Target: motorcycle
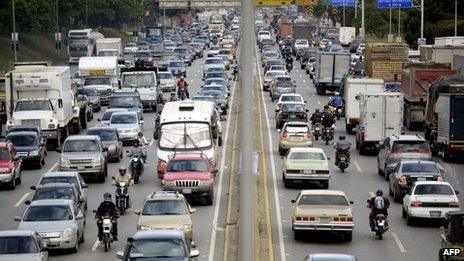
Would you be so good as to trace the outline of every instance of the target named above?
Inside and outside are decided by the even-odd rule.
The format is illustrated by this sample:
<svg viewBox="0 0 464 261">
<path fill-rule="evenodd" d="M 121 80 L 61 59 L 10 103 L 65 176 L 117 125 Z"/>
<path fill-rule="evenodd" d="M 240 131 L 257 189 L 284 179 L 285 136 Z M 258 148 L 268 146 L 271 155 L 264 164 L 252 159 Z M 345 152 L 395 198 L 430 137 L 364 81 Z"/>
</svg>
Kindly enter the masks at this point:
<svg viewBox="0 0 464 261">
<path fill-rule="evenodd" d="M 336 164 L 343 174 L 344 171 L 345 173 L 345 169 L 347 169 L 349 165 L 349 161 L 348 156 L 345 151 L 341 151 L 339 154 L 338 163 Z"/>
<path fill-rule="evenodd" d="M 160 118 L 159 120 L 160 115 L 157 113 L 155 113 L 154 118 L 154 122 L 155 122 L 153 138 L 156 140 L 158 139 L 160 127 Z"/>
<path fill-rule="evenodd" d="M 143 160 L 142 155 L 130 155 L 131 157 L 131 163 L 130 161 L 132 172 L 132 178 L 134 179 L 134 183 L 137 184 L 139 181 L 140 177 L 143 173 Z M 127 151 L 125 152 L 129 153 L 131 152 Z"/>
<path fill-rule="evenodd" d="M 179 90 L 179 99 L 182 100 L 186 99 L 187 98 L 187 94 L 186 90 L 182 88 L 182 89 Z"/>
<path fill-rule="evenodd" d="M 110 247 L 112 242 L 114 241 L 113 238 L 113 227 L 112 220 L 111 216 L 107 215 L 106 215 L 102 217 L 102 221 L 103 233 L 102 239 L 101 241 L 104 246 L 105 253 L 106 252 L 108 251 Z M 96 209 L 92 212 L 96 213 Z"/>
<path fill-rule="evenodd" d="M 292 72 L 291 71 L 293 68 L 293 64 L 291 63 L 286 63 L 286 68 L 288 72 Z"/>
<path fill-rule="evenodd" d="M 383 236 L 383 235 L 388 229 L 386 225 L 386 216 L 382 214 L 377 214 L 375 218 L 374 219 L 374 230 L 379 240 L 382 240 Z"/>
<path fill-rule="evenodd" d="M 120 212 L 120 216 L 125 214 L 125 210 L 129 208 L 130 207 L 129 190 L 129 186 L 130 185 L 125 182 L 119 182 L 116 184 L 115 199 L 115 203 Z M 116 178 L 112 177 L 113 181 L 114 180 Z"/>
<path fill-rule="evenodd" d="M 316 141 L 318 141 L 318 140 L 321 135 L 321 123 L 318 122 L 313 125 L 313 134 L 315 138 Z"/>
<path fill-rule="evenodd" d="M 327 146 L 328 145 L 330 140 L 333 140 L 334 136 L 334 128 L 332 127 L 327 127 L 324 129 L 323 138 L 325 142 Z"/>
</svg>

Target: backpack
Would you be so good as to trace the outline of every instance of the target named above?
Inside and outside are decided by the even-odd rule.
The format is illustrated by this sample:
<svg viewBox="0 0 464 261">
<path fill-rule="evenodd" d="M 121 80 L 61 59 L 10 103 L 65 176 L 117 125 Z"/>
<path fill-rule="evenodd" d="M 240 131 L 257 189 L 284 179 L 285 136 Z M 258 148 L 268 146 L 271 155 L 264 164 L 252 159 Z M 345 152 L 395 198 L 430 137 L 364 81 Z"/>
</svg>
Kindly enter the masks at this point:
<svg viewBox="0 0 464 261">
<path fill-rule="evenodd" d="M 385 206 L 383 197 L 379 196 L 377 196 L 374 201 L 374 205 L 376 209 L 380 210 L 384 209 L 384 205 Z"/>
</svg>

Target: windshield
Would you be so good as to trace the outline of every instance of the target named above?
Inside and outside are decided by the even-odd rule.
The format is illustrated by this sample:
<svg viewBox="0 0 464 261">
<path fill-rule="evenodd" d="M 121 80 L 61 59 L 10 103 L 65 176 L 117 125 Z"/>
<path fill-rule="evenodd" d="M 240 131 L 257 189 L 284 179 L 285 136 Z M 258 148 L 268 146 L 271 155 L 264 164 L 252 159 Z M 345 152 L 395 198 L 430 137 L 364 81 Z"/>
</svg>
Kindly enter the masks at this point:
<svg viewBox="0 0 464 261">
<path fill-rule="evenodd" d="M 109 107 L 126 107 L 130 108 L 135 107 L 139 107 L 141 106 L 140 102 L 140 98 L 136 96 L 110 96 L 109 99 Z"/>
<path fill-rule="evenodd" d="M 302 102 L 302 100 L 300 96 L 290 95 L 282 95 L 280 101 L 283 102 Z"/>
<path fill-rule="evenodd" d="M 454 195 L 453 189 L 449 186 L 447 185 L 427 184 L 423 184 L 417 186 L 414 193 L 416 195 Z"/>
<path fill-rule="evenodd" d="M 171 160 L 169 163 L 167 172 L 181 172 L 190 171 L 207 172 L 208 170 L 208 166 L 206 162 L 202 160 Z"/>
<path fill-rule="evenodd" d="M 151 53 L 149 52 L 137 52 L 134 56 L 137 58 L 151 58 Z"/>
<path fill-rule="evenodd" d="M 84 85 L 111 85 L 110 79 L 108 78 L 86 78 L 84 82 Z"/>
<path fill-rule="evenodd" d="M 52 183 L 69 183 L 73 184 L 78 185 L 77 179 L 74 177 L 45 177 L 41 179 L 40 184 L 40 185 Z"/>
<path fill-rule="evenodd" d="M 438 168 L 435 164 L 427 164 L 415 163 L 411 164 L 407 163 L 402 165 L 402 172 L 405 173 L 432 173 L 437 174 L 440 172 Z"/>
<path fill-rule="evenodd" d="M 161 128 L 161 136 L 159 140 L 159 149 L 170 149 L 183 150 L 181 149 L 189 150 L 193 150 L 206 149 L 212 147 L 212 135 L 210 127 L 208 123 L 202 123 L 187 122 L 183 123 L 172 123 L 164 124 Z"/>
<path fill-rule="evenodd" d="M 183 65 L 184 63 L 180 61 L 172 61 L 169 63 L 169 67 L 183 67 Z"/>
<path fill-rule="evenodd" d="M 110 122 L 112 124 L 136 124 L 137 122 L 137 115 L 135 114 L 116 114 L 112 115 Z"/>
<path fill-rule="evenodd" d="M 341 195 L 303 195 L 300 199 L 298 203 L 298 205 L 330 205 L 345 206 L 349 206 L 349 205 L 345 197 Z"/>
<path fill-rule="evenodd" d="M 108 129 L 91 129 L 87 131 L 87 135 L 95 135 L 99 136 L 102 141 L 114 141 L 118 139 L 117 137 L 116 130 Z"/>
<path fill-rule="evenodd" d="M 68 140 L 67 142 L 66 140 L 63 150 L 63 152 L 96 152 L 100 151 L 100 149 L 96 141 L 94 140 Z"/>
<path fill-rule="evenodd" d="M 301 104 L 284 104 L 286 103 L 282 104 L 282 109 L 281 107 L 282 112 L 304 112 L 304 106 Z"/>
<path fill-rule="evenodd" d="M 188 254 L 186 249 L 184 245 L 185 244 L 181 239 L 171 238 L 152 238 L 148 239 L 135 240 L 130 254 L 131 260 L 136 260 L 138 259 L 153 258 L 149 260 L 159 259 L 166 260 L 171 260 L 171 258 L 177 260 L 183 260 Z"/>
<path fill-rule="evenodd" d="M 183 201 L 179 200 L 157 200 L 153 201 L 147 201 L 142 212 L 142 215 L 182 215 L 189 214 L 189 212 L 186 205 Z"/>
<path fill-rule="evenodd" d="M 213 85 L 215 84 L 225 86 L 226 84 L 225 80 L 223 79 L 213 79 L 209 78 L 211 79 L 206 79 L 205 81 L 205 85 Z"/>
<path fill-rule="evenodd" d="M 32 236 L 7 236 L 5 237 L 0 237 L 0 255 L 5 255 L 12 254 L 10 255 L 18 254 L 39 253 L 39 249 L 36 242 Z"/>
<path fill-rule="evenodd" d="M 205 91 L 201 92 L 201 95 L 209 96 L 213 96 L 216 99 L 220 99 L 224 100 L 225 98 L 225 96 L 224 96 L 222 91 L 217 91 L 212 90 L 208 91 Z"/>
<path fill-rule="evenodd" d="M 118 51 L 99 51 L 98 54 L 98 56 L 118 56 Z"/>
<path fill-rule="evenodd" d="M 23 221 L 35 221 L 33 222 L 42 221 L 54 221 L 73 220 L 73 216 L 68 206 L 54 205 L 49 206 L 32 206 L 28 208 L 24 216 Z"/>
<path fill-rule="evenodd" d="M 392 148 L 392 153 L 397 152 L 401 153 L 408 152 L 417 152 L 428 153 L 429 151 L 429 147 L 426 141 L 422 141 L 418 140 L 420 141 L 395 141 Z"/>
<path fill-rule="evenodd" d="M 72 188 L 70 187 L 51 187 L 47 188 L 39 188 L 36 192 L 33 198 L 33 200 L 57 199 L 74 199 L 74 192 Z"/>
<path fill-rule="evenodd" d="M 83 88 L 82 91 L 83 94 L 87 96 L 98 96 L 98 92 L 97 92 L 96 88 Z"/>
<path fill-rule="evenodd" d="M 205 60 L 205 64 L 221 64 L 223 63 L 222 59 L 218 59 L 220 58 L 216 59 L 209 59 Z"/>
<path fill-rule="evenodd" d="M 113 113 L 118 112 L 116 111 L 107 111 L 103 114 L 102 119 L 104 121 L 109 121 Z"/>
<path fill-rule="evenodd" d="M 17 101 L 15 111 L 50 111 L 52 110 L 52 106 L 48 100 L 32 100 L 30 101 Z"/>
<path fill-rule="evenodd" d="M 309 132 L 309 126 L 305 125 L 304 126 L 300 125 L 288 125 L 290 124 L 286 125 L 284 132 L 295 133 L 303 132 L 305 133 Z"/>
<path fill-rule="evenodd" d="M 38 142 L 35 136 L 31 135 L 8 135 L 6 138 L 7 141 L 11 141 L 15 147 L 20 147 L 37 146 L 38 144 Z"/>
<path fill-rule="evenodd" d="M 177 48 L 173 51 L 176 53 L 181 54 L 186 54 L 190 51 L 186 48 Z"/>
<path fill-rule="evenodd" d="M 209 72 L 211 73 L 207 73 L 206 78 L 222 78 L 226 79 L 227 78 L 227 74 L 223 72 Z"/>
<path fill-rule="evenodd" d="M 127 43 L 125 47 L 135 47 L 138 46 L 134 43 Z"/>
<path fill-rule="evenodd" d="M 317 152 L 291 152 L 288 158 L 291 160 L 324 160 L 326 159 L 323 153 Z"/>
<path fill-rule="evenodd" d="M 158 78 L 161 79 L 173 79 L 173 75 L 172 74 L 164 73 L 158 73 Z"/>
<path fill-rule="evenodd" d="M 122 86 L 125 87 L 152 87 L 155 85 L 154 80 L 154 76 L 151 74 L 124 74 L 122 78 Z"/>
</svg>

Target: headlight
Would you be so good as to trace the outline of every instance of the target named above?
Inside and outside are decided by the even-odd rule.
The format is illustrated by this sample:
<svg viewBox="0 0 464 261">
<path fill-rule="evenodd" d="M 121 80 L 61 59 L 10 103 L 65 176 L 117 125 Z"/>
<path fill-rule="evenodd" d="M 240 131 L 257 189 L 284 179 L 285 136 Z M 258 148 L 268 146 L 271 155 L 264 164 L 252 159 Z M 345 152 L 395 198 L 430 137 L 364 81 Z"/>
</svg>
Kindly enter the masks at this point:
<svg viewBox="0 0 464 261">
<path fill-rule="evenodd" d="M 209 186 L 213 185 L 213 180 L 200 180 L 200 183 L 199 181 L 200 186 Z"/>
<path fill-rule="evenodd" d="M 70 165 L 69 160 L 66 158 L 60 158 L 60 165 Z"/>
<path fill-rule="evenodd" d="M 29 155 L 32 156 L 38 156 L 39 154 L 39 152 L 37 151 L 33 151 L 29 152 Z"/>
<path fill-rule="evenodd" d="M 151 227 L 142 225 L 140 225 L 139 228 L 139 230 L 151 230 Z"/>
<path fill-rule="evenodd" d="M 185 230 L 193 228 L 192 227 L 192 225 L 190 224 L 185 224 L 181 226 L 176 229 L 182 230 Z"/>
<path fill-rule="evenodd" d="M 100 157 L 96 157 L 93 159 L 93 163 L 95 164 L 99 164 L 103 162 L 102 161 Z"/>
<path fill-rule="evenodd" d="M 0 168 L 0 173 L 10 173 L 11 172 L 10 168 L 6 167 L 2 167 L 4 168 Z"/>
<path fill-rule="evenodd" d="M 68 238 L 72 236 L 74 230 L 71 228 L 67 228 L 69 229 L 66 229 L 62 232 L 61 237 L 64 238 Z"/>
</svg>

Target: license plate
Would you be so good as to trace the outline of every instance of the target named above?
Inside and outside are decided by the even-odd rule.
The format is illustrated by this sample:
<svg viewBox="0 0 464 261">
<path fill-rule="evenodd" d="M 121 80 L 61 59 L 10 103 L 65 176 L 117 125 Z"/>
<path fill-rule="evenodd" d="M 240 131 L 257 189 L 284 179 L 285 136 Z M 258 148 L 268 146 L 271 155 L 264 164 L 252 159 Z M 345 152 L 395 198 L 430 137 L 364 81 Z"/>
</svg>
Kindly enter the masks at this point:
<svg viewBox="0 0 464 261">
<path fill-rule="evenodd" d="M 429 213 L 432 218 L 437 218 L 441 216 L 441 211 L 430 211 Z"/>
<path fill-rule="evenodd" d="M 106 71 L 104 70 L 90 70 L 89 72 L 91 76 L 104 76 L 106 73 Z"/>
<path fill-rule="evenodd" d="M 325 223 L 324 224 L 330 223 L 331 218 L 327 217 L 321 217 L 323 218 L 319 218 L 319 222 L 321 223 Z"/>
<path fill-rule="evenodd" d="M 296 115 L 290 115 L 289 118 L 291 119 L 295 119 L 296 117 Z"/>
<path fill-rule="evenodd" d="M 292 137 L 292 140 L 297 141 L 302 141 L 303 139 L 303 137 Z"/>
<path fill-rule="evenodd" d="M 79 170 L 83 170 L 86 168 L 83 166 L 78 166 L 77 169 Z"/>
<path fill-rule="evenodd" d="M 192 192 L 192 190 L 190 189 L 183 189 L 182 192 L 184 194 L 191 194 Z"/>
<path fill-rule="evenodd" d="M 426 181 L 426 178 L 420 177 L 422 178 L 417 178 L 417 181 Z"/>
<path fill-rule="evenodd" d="M 303 171 L 303 174 L 313 174 L 313 171 L 311 170 L 307 170 Z"/>
</svg>

